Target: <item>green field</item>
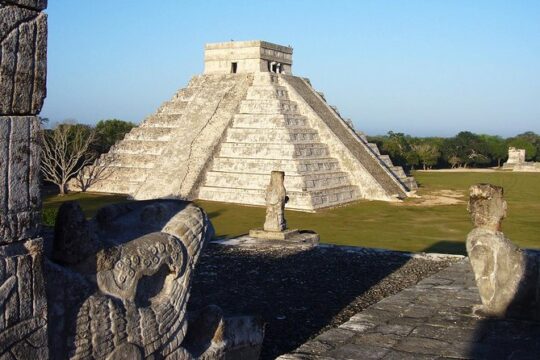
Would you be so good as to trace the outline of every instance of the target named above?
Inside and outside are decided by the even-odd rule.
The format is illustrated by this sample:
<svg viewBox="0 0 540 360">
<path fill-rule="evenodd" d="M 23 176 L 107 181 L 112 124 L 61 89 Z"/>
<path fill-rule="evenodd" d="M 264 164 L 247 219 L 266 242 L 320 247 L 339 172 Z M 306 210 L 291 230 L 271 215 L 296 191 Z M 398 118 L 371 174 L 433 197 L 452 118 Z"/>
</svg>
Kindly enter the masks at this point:
<svg viewBox="0 0 540 360">
<path fill-rule="evenodd" d="M 321 236 L 321 241 L 327 243 L 392 249 L 396 250 L 452 253 L 461 254 L 465 253 L 464 240 L 471 226 L 465 202 L 454 205 L 442 205 L 430 206 L 422 205 L 422 199 L 409 199 L 402 203 L 389 203 L 377 201 L 360 201 L 338 208 L 323 210 L 317 213 L 307 213 L 287 211 L 286 217 L 290 228 L 309 229 L 317 231 Z M 465 201 L 468 187 L 473 184 L 483 182 L 503 186 L 508 204 L 508 217 L 503 224 L 503 230 L 509 238 L 522 247 L 540 248 L 540 173 L 514 173 L 501 171 L 484 173 L 418 172 L 414 174 L 420 186 L 419 195 L 432 195 L 441 190 L 453 190 L 455 194 L 463 194 L 461 200 Z M 264 208 L 242 206 L 202 201 L 196 202 L 208 212 L 216 230 L 217 235 L 230 237 L 246 233 L 252 228 L 261 227 L 264 220 Z M 90 194 L 71 194 L 63 197 L 53 196 L 44 199 L 44 211 L 50 214 L 62 201 L 78 200 L 88 216 L 92 216 L 99 207 L 114 202 L 125 201 L 125 197 L 116 195 Z"/>
</svg>

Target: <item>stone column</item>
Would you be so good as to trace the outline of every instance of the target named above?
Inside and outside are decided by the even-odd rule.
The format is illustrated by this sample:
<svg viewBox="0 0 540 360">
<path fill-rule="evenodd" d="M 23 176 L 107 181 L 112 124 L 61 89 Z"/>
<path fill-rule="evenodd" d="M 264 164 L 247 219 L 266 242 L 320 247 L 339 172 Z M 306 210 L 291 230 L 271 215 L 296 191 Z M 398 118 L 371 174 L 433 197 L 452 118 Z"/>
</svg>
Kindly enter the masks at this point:
<svg viewBox="0 0 540 360">
<path fill-rule="evenodd" d="M 0 0 L 0 188 L 0 359 L 48 359 L 47 332 L 47 311 L 42 266 L 42 240 L 39 236 L 41 198 L 39 184 L 39 148 L 37 142 L 39 127 L 39 115 L 46 92 L 46 61 L 47 17 L 42 11 L 46 8 L 47 0 Z"/>
</svg>

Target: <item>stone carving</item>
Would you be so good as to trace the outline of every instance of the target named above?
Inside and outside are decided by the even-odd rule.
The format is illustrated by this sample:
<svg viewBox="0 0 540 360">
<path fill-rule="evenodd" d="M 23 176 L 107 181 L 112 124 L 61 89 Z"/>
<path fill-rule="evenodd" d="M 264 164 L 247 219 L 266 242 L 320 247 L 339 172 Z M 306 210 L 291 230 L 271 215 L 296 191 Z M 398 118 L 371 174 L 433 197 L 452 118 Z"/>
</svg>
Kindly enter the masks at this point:
<svg viewBox="0 0 540 360">
<path fill-rule="evenodd" d="M 266 191 L 266 195 L 265 199 L 266 203 L 266 219 L 263 227 L 265 231 L 277 231 L 277 232 L 285 230 L 287 226 L 284 214 L 285 204 L 287 203 L 288 199 L 284 185 L 284 179 L 285 173 L 281 171 L 271 171 L 271 179 Z"/>
<path fill-rule="evenodd" d="M 205 48 L 205 73 L 196 76 L 153 114 L 102 157 L 102 163 L 111 169 L 112 175 L 90 186 L 89 191 L 120 193 L 128 194 L 139 200 L 158 198 L 198 199 L 260 206 L 265 205 L 265 189 L 268 183 L 268 172 L 279 170 L 287 173 L 288 209 L 311 211 L 363 199 L 373 199 L 391 201 L 409 196 L 417 188 L 414 179 L 410 177 L 386 155 L 380 154 L 376 144 L 370 143 L 364 135 L 357 135 L 342 116 L 331 108 L 306 79 L 290 75 L 292 71 L 292 48 L 261 41 L 235 41 L 224 43 L 207 44 Z"/>
<path fill-rule="evenodd" d="M 0 2 L 0 45 L 2 49 L 0 59 L 0 115 L 37 115 L 41 109 L 46 91 L 46 63 L 47 19 L 46 15 L 38 10 L 47 4 L 43 1 L 4 1 Z M 18 4 L 26 7 L 22 7 L 11 4 Z M 27 7 L 33 5 L 34 9 Z"/>
<path fill-rule="evenodd" d="M 237 351 L 251 359 L 258 355 L 263 337 L 263 325 L 252 318 L 245 318 L 242 327 L 232 319 L 225 319 L 216 306 L 208 311 L 211 324 L 199 320 L 206 312 L 193 316 L 190 325 L 186 311 L 192 273 L 204 245 L 213 236 L 213 228 L 203 210 L 187 202 L 171 200 L 156 200 L 113 205 L 101 209 L 93 220 L 86 221 L 78 205 L 65 203 L 60 210 L 55 231 L 57 235 L 53 248 L 54 261 L 48 261 L 48 295 L 50 324 L 49 329 L 51 356 L 56 359 L 141 359 L 150 357 L 167 359 L 224 358 L 229 351 Z"/>
<path fill-rule="evenodd" d="M 270 182 L 266 190 L 266 215 L 263 229 L 251 229 L 248 236 L 256 239 L 273 240 L 286 240 L 290 243 L 295 244 L 307 244 L 311 246 L 317 245 L 319 241 L 319 236 L 315 233 L 311 231 L 301 231 L 287 229 L 287 223 L 285 217 L 285 205 L 288 201 L 287 193 L 284 185 L 285 173 L 281 171 L 271 171 Z"/>
<path fill-rule="evenodd" d="M 536 291 L 539 285 L 538 280 L 538 259 L 533 255 L 528 255 L 511 242 L 501 231 L 501 224 L 506 215 L 507 204 L 503 197 L 503 188 L 488 184 L 479 184 L 471 187 L 468 208 L 475 228 L 468 234 L 466 243 L 467 251 L 472 266 L 482 302 L 481 306 L 477 308 L 477 313 L 492 316 L 537 316 L 538 302 Z"/>
<path fill-rule="evenodd" d="M 39 148 L 36 142 L 39 125 L 38 115 L 45 96 L 47 16 L 39 11 L 47 6 L 46 0 L 0 0 L 0 359 L 48 359 L 47 334 L 47 310 L 42 265 L 43 241 L 38 237 L 39 233 L 41 199 L 39 185 Z"/>
</svg>

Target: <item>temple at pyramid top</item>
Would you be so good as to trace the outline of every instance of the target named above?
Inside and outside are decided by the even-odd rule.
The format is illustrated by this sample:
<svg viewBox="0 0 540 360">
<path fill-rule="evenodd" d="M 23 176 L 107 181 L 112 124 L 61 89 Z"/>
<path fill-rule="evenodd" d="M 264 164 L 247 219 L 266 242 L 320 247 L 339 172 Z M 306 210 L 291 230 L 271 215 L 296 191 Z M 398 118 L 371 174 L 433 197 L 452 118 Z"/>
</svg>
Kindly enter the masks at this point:
<svg viewBox="0 0 540 360">
<path fill-rule="evenodd" d="M 340 205 L 360 199 L 369 199 L 389 201 L 405 198 L 416 190 L 414 178 L 408 176 L 361 133 L 356 132 L 334 107 L 327 103 L 323 94 L 313 88 L 308 79 L 291 75 L 292 48 L 261 41 L 233 42 L 206 44 L 204 73 L 193 77 L 185 88 L 181 89 L 138 126 L 133 129 L 92 167 L 86 168 L 84 174 L 90 191 L 128 194 L 135 199 L 169 198 L 196 199 L 254 205 L 265 205 L 265 191 L 272 171 L 285 171 L 285 186 L 290 199 L 286 208 L 307 211 Z"/>
<path fill-rule="evenodd" d="M 205 45 L 205 74 L 251 73 L 258 72 L 268 72 L 286 74 L 291 74 L 293 48 L 262 41 L 230 41 L 232 42 L 210 43 Z"/>
</svg>

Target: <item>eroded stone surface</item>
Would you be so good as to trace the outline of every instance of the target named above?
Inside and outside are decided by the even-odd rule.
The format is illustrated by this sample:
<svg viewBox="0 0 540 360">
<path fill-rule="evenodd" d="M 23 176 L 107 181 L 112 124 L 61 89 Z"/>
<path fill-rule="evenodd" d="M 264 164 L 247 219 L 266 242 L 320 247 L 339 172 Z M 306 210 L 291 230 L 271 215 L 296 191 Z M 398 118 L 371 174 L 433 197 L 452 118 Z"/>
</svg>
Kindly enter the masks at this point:
<svg viewBox="0 0 540 360">
<path fill-rule="evenodd" d="M 0 0 L 0 359 L 48 359 L 47 330 L 47 312 L 42 262 L 43 239 L 37 237 L 41 221 L 39 212 L 41 205 L 39 182 L 39 147 L 36 140 L 39 129 L 39 121 L 36 115 L 41 108 L 45 94 L 46 52 L 46 40 L 47 32 L 46 15 L 40 12 L 47 5 L 45 0 Z"/>
<path fill-rule="evenodd" d="M 55 262 L 48 261 L 48 298 L 51 323 L 49 333 L 52 358 L 93 359 L 143 358 L 151 356 L 167 359 L 186 359 L 196 356 L 200 358 L 223 358 L 232 351 L 250 355 L 249 359 L 259 352 L 264 330 L 263 325 L 249 318 L 240 323 L 224 318 L 217 307 L 210 309 L 205 321 L 193 321 L 189 326 L 186 306 L 189 295 L 192 273 L 204 245 L 213 235 L 213 229 L 203 210 L 187 202 L 171 200 L 156 200 L 113 205 L 101 209 L 91 221 L 85 220 L 79 207 L 71 203 L 62 204 L 56 230 L 59 244 L 53 245 Z M 188 349 L 181 343 L 191 330 L 190 341 L 198 345 Z"/>
<path fill-rule="evenodd" d="M 37 132 L 39 128 L 39 122 L 37 117 L 0 116 L 0 185 L 0 245 L 30 238 L 37 235 L 40 223 L 39 212 L 41 201 L 39 190 L 39 150 L 37 142 Z"/>
<path fill-rule="evenodd" d="M 47 18 L 46 14 L 33 10 L 12 5 L 0 5 L 0 44 L 1 48 L 0 65 L 0 115 L 37 115 L 41 109 L 46 93 L 46 58 L 47 36 Z"/>
<path fill-rule="evenodd" d="M 272 171 L 270 182 L 266 190 L 266 195 L 265 199 L 266 203 L 266 216 L 263 228 L 266 231 L 280 232 L 287 229 L 287 225 L 284 214 L 285 205 L 288 200 L 284 183 L 285 173 L 280 171 Z"/>
<path fill-rule="evenodd" d="M 538 278 L 538 258 L 532 255 L 528 256 L 508 239 L 500 230 L 502 221 L 506 215 L 506 202 L 503 198 L 503 188 L 488 184 L 478 184 L 470 188 L 469 210 L 475 227 L 467 236 L 467 250 L 475 276 L 482 303 L 481 312 L 487 315 L 500 316 L 538 316 L 538 300 L 537 290 L 540 285 Z"/>
</svg>

